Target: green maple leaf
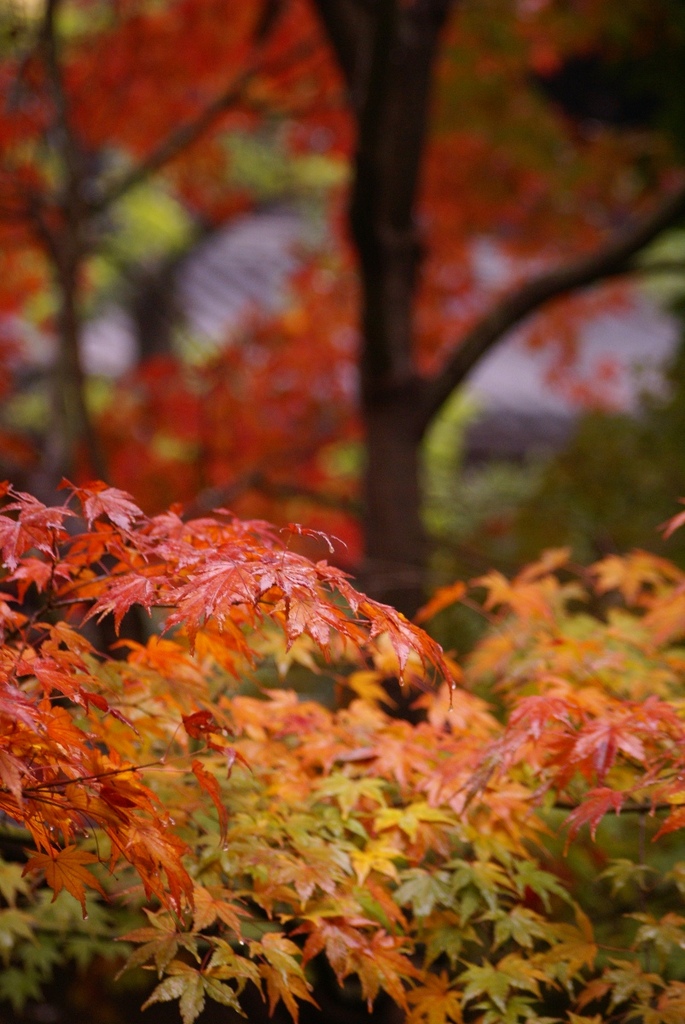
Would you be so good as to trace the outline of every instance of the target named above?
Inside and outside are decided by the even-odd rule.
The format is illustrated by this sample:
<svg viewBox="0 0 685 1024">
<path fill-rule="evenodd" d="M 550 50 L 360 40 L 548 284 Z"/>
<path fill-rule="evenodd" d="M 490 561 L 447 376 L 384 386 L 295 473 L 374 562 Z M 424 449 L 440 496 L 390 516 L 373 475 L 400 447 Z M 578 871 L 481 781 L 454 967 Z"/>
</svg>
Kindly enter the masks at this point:
<svg viewBox="0 0 685 1024">
<path fill-rule="evenodd" d="M 19 864 L 5 861 L 0 858 L 0 893 L 5 900 L 10 906 L 14 906 L 18 895 L 28 895 L 29 889 L 28 883 L 24 878 L 22 872 L 22 866 Z"/>
<path fill-rule="evenodd" d="M 39 1000 L 41 996 L 40 985 L 40 980 L 36 972 L 27 971 L 23 968 L 10 967 L 3 969 L 0 973 L 0 1001 L 9 1000 L 16 1014 L 21 1014 L 28 1000 Z"/>
<path fill-rule="evenodd" d="M 496 964 L 487 963 L 482 966 L 475 965 L 466 969 L 460 979 L 467 981 L 463 996 L 464 1003 L 483 996 L 503 1014 L 505 1021 L 509 1019 L 508 1014 L 510 1006 L 515 1009 L 514 1000 L 522 1001 L 520 996 L 508 997 L 510 988 L 521 989 L 537 996 L 539 992 L 538 981 L 547 981 L 547 975 L 530 962 L 512 954 L 505 957 Z M 479 1003 L 479 1008 L 487 1008 L 487 1004 Z M 514 1015 L 511 1021 L 517 1021 L 518 1017 Z M 495 1014 L 492 1020 L 497 1019 Z"/>
<path fill-rule="evenodd" d="M 525 907 L 514 906 L 510 911 L 486 915 L 489 918 L 495 920 L 495 948 L 511 940 L 521 947 L 532 949 L 536 938 L 550 943 L 554 941 L 549 925 L 546 921 L 533 911 Z"/>
<path fill-rule="evenodd" d="M 222 1005 L 228 1006 L 243 1016 L 243 1011 L 238 1000 L 236 993 L 229 985 L 223 984 L 215 978 L 209 977 L 203 978 L 203 984 L 206 995 L 214 1001 Z"/>
<path fill-rule="evenodd" d="M 685 919 L 679 915 L 670 912 L 657 920 L 649 914 L 634 913 L 627 916 L 642 923 L 635 937 L 635 946 L 651 944 L 668 957 L 674 947 L 685 948 L 685 932 L 682 927 L 685 923 Z"/>
<path fill-rule="evenodd" d="M 510 878 L 499 864 L 490 860 L 478 860 L 471 862 L 459 859 L 449 862 L 447 866 L 456 868 L 452 881 L 452 888 L 456 893 L 471 888 L 475 889 L 491 911 L 496 911 L 501 893 L 509 894 L 513 888 Z M 466 918 L 470 915 L 477 904 L 472 907 L 470 899 L 468 904 L 469 914 L 462 905 L 462 915 Z M 470 896 L 467 890 L 465 897 Z"/>
<path fill-rule="evenodd" d="M 205 987 L 203 978 L 196 971 L 182 976 L 185 980 L 185 984 L 179 1000 L 179 1009 L 184 1024 L 193 1024 L 204 1008 L 205 1004 Z"/>
<path fill-rule="evenodd" d="M 17 942 L 24 940 L 31 942 L 36 941 L 33 929 L 35 921 L 32 916 L 15 908 L 7 908 L 0 911 L 0 951 L 6 966 Z"/>
<path fill-rule="evenodd" d="M 520 896 L 525 894 L 526 889 L 532 890 L 541 900 L 546 911 L 549 912 L 551 907 L 550 896 L 557 896 L 567 903 L 572 902 L 570 895 L 556 876 L 540 868 L 532 861 L 522 860 L 518 863 L 514 880 Z"/>
<path fill-rule="evenodd" d="M 450 888 L 450 877 L 447 871 L 437 871 L 432 874 L 420 868 L 406 870 L 401 873 L 402 883 L 394 894 L 394 901 L 401 906 L 410 905 L 415 915 L 422 917 L 430 914 L 436 904 L 448 907 L 453 906 L 454 898 Z"/>
<path fill-rule="evenodd" d="M 663 983 L 660 977 L 655 974 L 643 973 L 635 963 L 629 961 L 613 960 L 614 966 L 603 973 L 603 980 L 611 984 L 610 1003 L 610 1009 L 613 1010 L 622 1003 L 627 1002 L 633 999 L 648 1004 L 652 1001 L 655 987 L 662 987 Z"/>
<path fill-rule="evenodd" d="M 464 971 L 460 980 L 467 982 L 463 991 L 463 1003 L 465 1004 L 479 997 L 486 996 L 493 1002 L 495 1006 L 503 1012 L 506 1010 L 506 1001 L 511 982 L 509 978 L 494 965 L 488 963 L 482 966 L 473 965 Z"/>
<path fill-rule="evenodd" d="M 532 1015 L 531 1001 L 528 997 L 516 995 L 509 998 L 505 1010 L 501 1011 L 490 1008 L 481 1019 L 481 1024 L 525 1024 L 560 1024 L 559 1019 L 537 1018 Z"/>
<path fill-rule="evenodd" d="M 143 1010 L 158 1002 L 164 1002 L 179 998 L 183 993 L 186 983 L 185 979 L 177 975 L 168 977 L 158 984 L 141 1008 Z"/>
<path fill-rule="evenodd" d="M 168 966 L 169 974 L 155 989 L 143 1005 L 143 1010 L 158 1002 L 163 1002 L 179 999 L 179 1008 L 183 1024 L 193 1024 L 204 1008 L 206 987 L 204 979 L 200 971 L 178 961 L 174 961 Z"/>
<path fill-rule="evenodd" d="M 469 925 L 463 923 L 461 917 L 450 910 L 433 914 L 425 927 L 425 933 L 422 937 L 426 947 L 426 966 L 432 964 L 443 955 L 447 957 L 453 970 L 456 969 L 457 963 L 465 942 L 482 944 L 476 931 Z"/>
</svg>

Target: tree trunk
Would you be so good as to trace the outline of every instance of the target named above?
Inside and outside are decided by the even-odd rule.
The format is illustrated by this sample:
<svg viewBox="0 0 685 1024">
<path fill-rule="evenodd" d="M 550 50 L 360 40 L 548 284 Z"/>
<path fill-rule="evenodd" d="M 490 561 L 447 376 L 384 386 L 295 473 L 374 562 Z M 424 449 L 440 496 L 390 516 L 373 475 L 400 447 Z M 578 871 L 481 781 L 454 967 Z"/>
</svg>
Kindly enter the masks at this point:
<svg viewBox="0 0 685 1024">
<path fill-rule="evenodd" d="M 413 412 L 417 403 L 417 387 L 412 383 L 366 401 L 365 414 L 367 461 L 365 476 L 365 561 L 362 574 L 362 587 L 378 599 L 393 605 L 408 615 L 413 614 L 424 598 L 423 577 L 427 551 L 427 543 L 421 517 L 420 462 L 420 439 L 415 429 Z"/>
<path fill-rule="evenodd" d="M 413 311 L 421 244 L 415 216 L 419 174 L 426 136 L 431 80 L 440 32 L 454 0 L 415 0 L 410 5 L 397 0 L 378 0 L 371 4 L 356 0 L 317 0 L 317 9 L 347 83 L 350 103 L 358 128 L 349 216 L 350 230 L 358 256 L 362 294 L 361 327 L 361 376 L 362 406 L 367 446 L 365 530 L 366 564 L 362 584 L 372 595 L 412 615 L 422 600 L 426 542 L 421 520 L 419 466 L 421 433 L 416 416 L 420 387 L 414 356 Z"/>
<path fill-rule="evenodd" d="M 422 572 L 428 547 L 421 524 L 420 440 L 447 399 L 481 359 L 512 328 L 551 299 L 609 277 L 639 269 L 633 258 L 664 230 L 685 217 L 685 186 L 664 197 L 647 216 L 631 223 L 590 254 L 532 278 L 501 299 L 459 340 L 443 367 L 431 377 L 421 380 L 416 369 L 412 316 L 421 247 L 415 221 L 419 175 L 429 117 L 429 93 L 441 30 L 455 0 L 313 0 L 347 85 L 349 104 L 358 128 L 349 219 L 358 258 L 362 293 L 361 330 L 361 371 L 362 405 L 368 448 L 365 488 L 366 571 L 361 584 L 375 597 L 393 604 L 411 616 L 422 599 Z"/>
<path fill-rule="evenodd" d="M 79 313 L 79 295 L 80 257 L 69 233 L 65 232 L 64 246 L 55 255 L 55 271 L 57 290 L 59 297 L 58 328 L 58 351 L 53 400 L 55 430 L 51 431 L 46 448 L 49 460 L 48 473 L 52 473 L 57 484 L 62 476 L 73 477 L 77 469 L 87 466 L 88 475 L 105 480 L 107 473 L 91 421 L 86 401 L 84 372 L 81 363 L 81 323 Z"/>
<path fill-rule="evenodd" d="M 87 240 L 89 216 L 85 199 L 89 183 L 87 155 L 74 130 L 61 60 L 60 44 L 56 24 L 61 0 L 46 0 L 39 38 L 49 90 L 49 104 L 52 109 L 51 133 L 56 141 L 56 165 L 58 169 L 58 182 L 54 198 L 60 208 L 61 223 L 51 224 L 39 202 L 33 211 L 34 228 L 52 266 L 58 299 L 57 328 L 58 351 L 52 385 L 53 419 L 46 440 L 43 464 L 38 470 L 48 491 L 57 486 L 63 476 L 73 476 L 78 468 L 87 468 L 87 475 L 106 479 L 106 467 L 90 420 L 85 393 L 85 379 L 81 362 L 81 336 L 80 297 L 81 279 L 88 248 Z"/>
</svg>

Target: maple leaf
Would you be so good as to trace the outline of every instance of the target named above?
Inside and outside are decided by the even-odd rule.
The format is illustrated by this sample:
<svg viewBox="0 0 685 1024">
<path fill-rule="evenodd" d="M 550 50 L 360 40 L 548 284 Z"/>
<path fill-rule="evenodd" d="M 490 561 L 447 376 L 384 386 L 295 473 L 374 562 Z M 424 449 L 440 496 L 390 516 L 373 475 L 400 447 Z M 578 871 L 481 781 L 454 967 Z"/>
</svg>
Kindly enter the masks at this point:
<svg viewBox="0 0 685 1024">
<path fill-rule="evenodd" d="M 681 583 L 673 591 L 654 602 L 644 618 L 645 626 L 650 632 L 656 644 L 662 644 L 683 636 L 685 632 L 685 585 Z"/>
<path fill-rule="evenodd" d="M 607 557 L 594 565 L 592 571 L 597 580 L 597 589 L 599 593 L 605 593 L 613 589 L 618 590 L 629 605 L 638 603 L 646 597 L 653 588 L 660 589 L 664 583 L 679 583 L 683 581 L 683 572 L 666 560 L 648 552 L 636 550 L 623 557 L 612 555 Z"/>
<path fill-rule="evenodd" d="M 135 503 L 131 495 L 120 489 L 100 483 L 94 483 L 81 487 L 74 487 L 66 480 L 63 485 L 69 487 L 73 495 L 79 499 L 89 528 L 91 528 L 95 520 L 103 516 L 126 533 L 131 530 L 136 523 L 145 518 L 143 512 Z"/>
<path fill-rule="evenodd" d="M 56 544 L 64 538 L 64 519 L 75 514 L 66 508 L 49 508 L 30 495 L 12 490 L 11 495 L 15 500 L 5 505 L 0 515 L 0 550 L 5 565 L 12 570 L 16 569 L 22 556 L 32 549 L 36 549 L 51 559 L 55 556 Z M 9 517 L 8 512 L 19 512 L 16 519 Z"/>
<path fill-rule="evenodd" d="M 23 799 L 23 778 L 33 781 L 35 777 L 31 772 L 27 764 L 19 757 L 0 747 L 0 782 L 12 795 L 21 809 Z"/>
<path fill-rule="evenodd" d="M 123 616 L 135 605 L 141 606 L 149 612 L 157 597 L 156 588 L 150 578 L 136 573 L 126 573 L 125 575 L 114 577 L 108 580 L 100 595 L 87 613 L 85 621 L 90 618 L 97 618 L 100 622 L 108 613 L 114 613 L 115 629 L 118 635 Z"/>
<path fill-rule="evenodd" d="M 682 916 L 671 912 L 664 915 L 658 920 L 649 914 L 635 913 L 627 915 L 633 919 L 642 922 L 634 938 L 635 947 L 647 944 L 653 944 L 656 949 L 666 956 L 670 955 L 674 947 L 685 948 L 685 934 L 683 927 L 685 920 Z"/>
<path fill-rule="evenodd" d="M 374 703 L 386 703 L 392 707 L 393 703 L 382 683 L 384 676 L 379 671 L 361 670 L 352 673 L 343 679 L 343 685 L 353 690 L 361 699 Z"/>
<path fill-rule="evenodd" d="M 607 787 L 598 787 L 585 794 L 579 806 L 570 812 L 566 821 L 569 831 L 567 845 L 584 824 L 589 824 L 593 840 L 598 826 L 604 816 L 610 812 L 619 813 L 626 799 L 626 794 Z"/>
<path fill-rule="evenodd" d="M 347 775 L 337 774 L 323 779 L 317 786 L 317 790 L 320 797 L 332 797 L 336 799 L 340 808 L 343 820 L 347 819 L 353 810 L 361 800 L 370 801 L 376 804 L 385 805 L 386 801 L 385 793 L 387 786 L 381 778 L 351 778 Z"/>
<path fill-rule="evenodd" d="M 398 880 L 398 875 L 395 861 L 402 857 L 403 852 L 399 847 L 384 839 L 370 840 L 363 849 L 353 850 L 351 854 L 354 869 L 360 885 L 364 883 L 371 871 L 376 871 L 393 879 Z"/>
<path fill-rule="evenodd" d="M 220 731 L 220 727 L 216 723 L 214 716 L 209 710 L 205 709 L 187 715 L 183 715 L 182 718 L 184 727 L 189 736 L 195 739 L 200 739 L 205 737 L 209 733 Z"/>
<path fill-rule="evenodd" d="M 199 568 L 190 574 L 186 582 L 168 594 L 168 600 L 178 605 L 167 619 L 167 628 L 182 624 L 192 643 L 202 624 L 213 616 L 222 627 L 236 605 L 256 606 L 259 599 L 269 588 L 264 589 L 258 574 L 254 572 L 252 566 L 227 558 L 217 558 L 210 564 Z"/>
<path fill-rule="evenodd" d="M 62 889 L 65 889 L 80 902 L 84 919 L 87 915 L 85 891 L 85 887 L 94 889 L 106 898 L 106 893 L 97 879 L 85 866 L 98 861 L 97 856 L 72 845 L 50 854 L 35 854 L 30 857 L 24 868 L 24 874 L 33 871 L 43 871 L 47 883 L 53 891 L 53 902 Z"/>
<path fill-rule="evenodd" d="M 201 972 L 187 964 L 176 961 L 172 961 L 167 968 L 169 976 L 156 987 L 143 1005 L 143 1010 L 158 1002 L 163 1002 L 179 999 L 179 1008 L 183 1024 L 193 1024 L 204 1008 L 205 1004 L 205 989 Z"/>
<path fill-rule="evenodd" d="M 442 611 L 456 603 L 466 594 L 467 589 L 465 583 L 458 581 L 450 585 L 438 588 L 429 601 L 418 610 L 414 617 L 414 621 L 420 624 L 429 620 L 434 617 Z"/>
<path fill-rule="evenodd" d="M 239 937 L 240 933 L 240 916 L 244 916 L 247 912 L 234 903 L 230 902 L 223 898 L 224 890 L 220 887 L 212 889 L 197 885 L 194 889 L 194 909 L 193 922 L 195 931 L 202 931 L 212 926 L 218 919 Z"/>
<path fill-rule="evenodd" d="M 187 843 L 172 831 L 168 831 L 162 818 L 149 823 L 140 821 L 127 822 L 117 838 L 122 853 L 134 864 L 148 895 L 156 895 L 165 906 L 171 906 L 179 913 L 186 902 L 192 902 L 193 886 L 192 880 L 182 863 L 182 857 L 188 850 Z M 113 849 L 113 859 L 117 856 L 116 845 Z M 166 877 L 166 886 L 161 874 L 162 869 Z"/>
<path fill-rule="evenodd" d="M 372 1012 L 373 1004 L 381 987 L 387 992 L 396 1003 L 406 1011 L 408 1007 L 406 993 L 403 981 L 417 977 L 419 972 L 403 950 L 405 943 L 404 937 L 391 935 L 379 930 L 372 936 L 371 940 L 355 949 L 350 960 L 350 969 L 358 975 L 362 990 L 362 997 L 366 999 L 368 1011 Z"/>
<path fill-rule="evenodd" d="M 547 577 L 541 582 L 529 582 L 517 579 L 511 582 L 500 572 L 493 571 L 473 581 L 473 585 L 483 587 L 488 591 L 484 607 L 489 610 L 501 605 L 511 609 L 515 614 L 523 619 L 540 619 L 553 622 L 552 597 L 558 589 L 558 584 L 554 577 Z"/>
<path fill-rule="evenodd" d="M 453 904 L 454 899 L 450 884 L 450 875 L 444 871 L 438 871 L 430 872 L 420 868 L 410 868 L 401 873 L 402 883 L 394 893 L 394 899 L 402 906 L 411 906 L 413 913 L 421 917 L 428 916 L 433 910 L 436 904 L 448 907 Z"/>
<path fill-rule="evenodd" d="M 199 963 L 196 936 L 180 931 L 176 921 L 165 911 L 153 913 L 146 907 L 144 911 L 150 922 L 150 926 L 135 929 L 122 936 L 120 941 L 141 943 L 130 955 L 119 973 L 122 974 L 129 969 L 143 965 L 153 959 L 159 979 L 161 978 L 181 946 Z"/>
<path fill-rule="evenodd" d="M 532 963 L 514 954 L 509 954 L 496 963 L 469 966 L 460 977 L 461 981 L 466 982 L 463 992 L 463 1003 L 471 1002 L 476 997 L 485 996 L 501 1013 L 506 1013 L 511 988 L 519 988 L 538 996 L 540 991 L 538 981 L 547 981 L 547 975 Z"/>
<path fill-rule="evenodd" d="M 375 816 L 376 827 L 378 831 L 394 828 L 398 828 L 405 833 L 412 842 L 416 839 L 417 833 L 423 823 L 434 823 L 454 826 L 457 818 L 450 813 L 438 808 L 431 807 L 425 800 L 410 804 L 403 809 L 391 808 L 383 808 Z"/>
<path fill-rule="evenodd" d="M 283 1001 L 296 1024 L 299 1017 L 299 1009 L 296 999 L 303 999 L 317 1006 L 316 1002 L 311 993 L 311 987 L 305 977 L 302 967 L 296 958 L 301 957 L 301 951 L 291 940 L 279 933 L 266 933 L 260 943 L 250 943 L 251 954 L 260 953 L 266 962 L 259 964 L 259 972 L 266 984 L 270 1013 L 273 1012 L 279 1000 Z"/>
<path fill-rule="evenodd" d="M 33 584 L 40 593 L 44 593 L 49 585 L 65 579 L 69 580 L 72 573 L 62 565 L 57 565 L 53 562 L 24 554 L 20 563 L 12 573 L 10 578 L 17 583 L 17 595 L 20 601 L 24 600 L 27 590 Z"/>
<path fill-rule="evenodd" d="M 221 790 L 216 778 L 213 774 L 205 769 L 201 762 L 197 760 L 192 760 L 191 769 L 203 791 L 207 793 L 212 800 L 217 811 L 219 823 L 219 839 L 222 844 L 225 840 L 228 823 L 228 817 Z"/>
<path fill-rule="evenodd" d="M 516 583 L 532 583 L 556 572 L 567 564 L 571 555 L 571 549 L 567 547 L 546 549 L 538 559 L 526 565 L 516 576 Z"/>
<path fill-rule="evenodd" d="M 667 522 L 661 525 L 660 529 L 663 533 L 664 538 L 667 539 L 678 529 L 685 524 L 685 511 L 683 511 L 670 518 Z M 685 504 L 685 500 L 681 498 L 679 500 L 680 504 Z"/>
<path fill-rule="evenodd" d="M 685 983 L 678 981 L 671 981 L 666 984 L 663 992 L 658 997 L 654 1008 L 646 1005 L 639 1008 L 643 1015 L 645 1024 L 681 1024 L 685 1014 Z"/>
<path fill-rule="evenodd" d="M 341 917 L 339 912 L 333 914 L 331 920 L 324 916 L 312 921 L 310 916 L 305 917 L 305 923 L 299 927 L 298 932 L 308 934 L 302 953 L 304 965 L 324 950 L 341 986 L 350 972 L 350 965 L 354 951 L 358 949 L 363 940 L 358 928 L 369 923 L 366 919 L 357 917 Z"/>
<path fill-rule="evenodd" d="M 607 868 L 602 871 L 599 877 L 608 879 L 611 884 L 611 893 L 613 898 L 628 885 L 636 885 L 642 891 L 647 890 L 646 877 L 649 872 L 654 872 L 655 869 L 643 864 L 637 864 L 627 858 L 613 858 Z"/>
<path fill-rule="evenodd" d="M 440 974 L 428 974 L 423 984 L 407 993 L 407 998 L 412 1008 L 407 1018 L 408 1024 L 445 1024 L 449 1020 L 455 1024 L 463 1024 L 462 999 L 460 992 L 455 990 L 455 981 L 450 979 L 445 972 L 441 970 Z"/>
<path fill-rule="evenodd" d="M 685 807 L 679 807 L 675 806 L 668 816 L 662 824 L 656 834 L 655 839 L 685 827 Z"/>
<path fill-rule="evenodd" d="M 642 1002 L 651 1004 L 655 993 L 655 988 L 661 988 L 663 984 L 662 980 L 657 974 L 641 970 L 635 962 L 614 957 L 610 961 L 610 966 L 604 971 L 603 978 L 610 983 L 610 997 L 609 1004 L 611 1009 L 632 999 Z"/>
</svg>

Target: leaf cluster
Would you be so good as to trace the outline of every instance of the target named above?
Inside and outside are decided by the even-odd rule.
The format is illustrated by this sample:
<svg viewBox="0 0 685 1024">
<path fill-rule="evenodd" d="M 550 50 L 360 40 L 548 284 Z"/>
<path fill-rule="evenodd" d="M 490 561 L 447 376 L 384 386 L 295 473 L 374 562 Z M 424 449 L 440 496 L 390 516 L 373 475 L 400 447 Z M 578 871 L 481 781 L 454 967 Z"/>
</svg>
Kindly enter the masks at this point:
<svg viewBox="0 0 685 1024">
<path fill-rule="evenodd" d="M 565 551 L 552 551 L 510 581 L 494 572 L 478 581 L 492 626 L 461 671 L 416 625 L 359 593 L 342 572 L 294 553 L 273 529 L 260 522 L 242 523 L 225 513 L 185 522 L 174 510 L 149 519 L 124 492 L 100 485 L 69 489 L 66 504 L 52 509 L 6 485 L 0 518 L 3 576 L 0 710 L 1 894 L 0 925 L 7 979 L 1 991 L 17 1005 L 36 994 L 56 963 L 113 949 L 112 935 L 124 931 L 125 969 L 149 969 L 157 979 L 146 1005 L 177 1000 L 184 1024 L 194 1022 L 210 999 L 239 1012 L 246 988 L 259 989 L 272 1011 L 280 1001 L 296 1020 L 301 1002 L 316 1002 L 320 963 L 325 957 L 340 986 L 354 978 L 370 1010 L 382 991 L 403 1008 L 411 1024 L 519 1024 L 603 1020 L 671 1024 L 683 1010 L 683 868 L 676 850 L 667 869 L 647 863 L 644 843 L 603 853 L 591 885 L 628 914 L 611 934 L 581 891 L 572 855 L 589 849 L 580 831 L 585 823 L 600 838 L 603 819 L 656 820 L 652 832 L 662 848 L 682 828 L 682 687 L 683 575 L 671 562 L 638 552 L 573 574 Z M 349 704 L 334 711 L 279 687 L 255 696 L 255 679 L 265 660 L 336 675 Z M 133 607 L 148 611 L 155 626 L 146 642 L 122 638 L 112 651 L 99 644 L 94 626 L 110 617 L 118 628 Z M 425 719 L 416 725 L 388 716 L 384 681 L 394 677 L 421 688 Z M 470 596 L 456 584 L 435 596 L 424 618 Z M 142 907 L 145 917 L 123 926 L 112 911 Z M 563 862 L 554 835 L 560 820 L 571 850 Z M 501 714 L 473 692 L 477 688 L 495 695 Z"/>
</svg>

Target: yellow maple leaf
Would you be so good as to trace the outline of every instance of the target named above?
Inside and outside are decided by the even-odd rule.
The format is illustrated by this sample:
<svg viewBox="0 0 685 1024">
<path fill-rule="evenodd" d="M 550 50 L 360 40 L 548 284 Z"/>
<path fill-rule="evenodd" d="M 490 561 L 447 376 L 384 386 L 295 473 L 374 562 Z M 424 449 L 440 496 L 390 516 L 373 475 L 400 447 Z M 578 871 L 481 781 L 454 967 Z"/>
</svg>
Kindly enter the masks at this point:
<svg viewBox="0 0 685 1024">
<path fill-rule="evenodd" d="M 397 870 L 394 862 L 397 858 L 402 856 L 402 851 L 395 846 L 383 840 L 371 840 L 363 850 L 355 850 L 350 854 L 359 884 L 362 885 L 371 871 L 374 870 L 395 880 L 398 879 Z"/>
<path fill-rule="evenodd" d="M 354 690 L 358 697 L 373 703 L 384 702 L 392 705 L 393 703 L 381 683 L 385 677 L 381 672 L 369 670 L 360 670 L 352 673 L 344 681 L 345 685 Z"/>
</svg>

